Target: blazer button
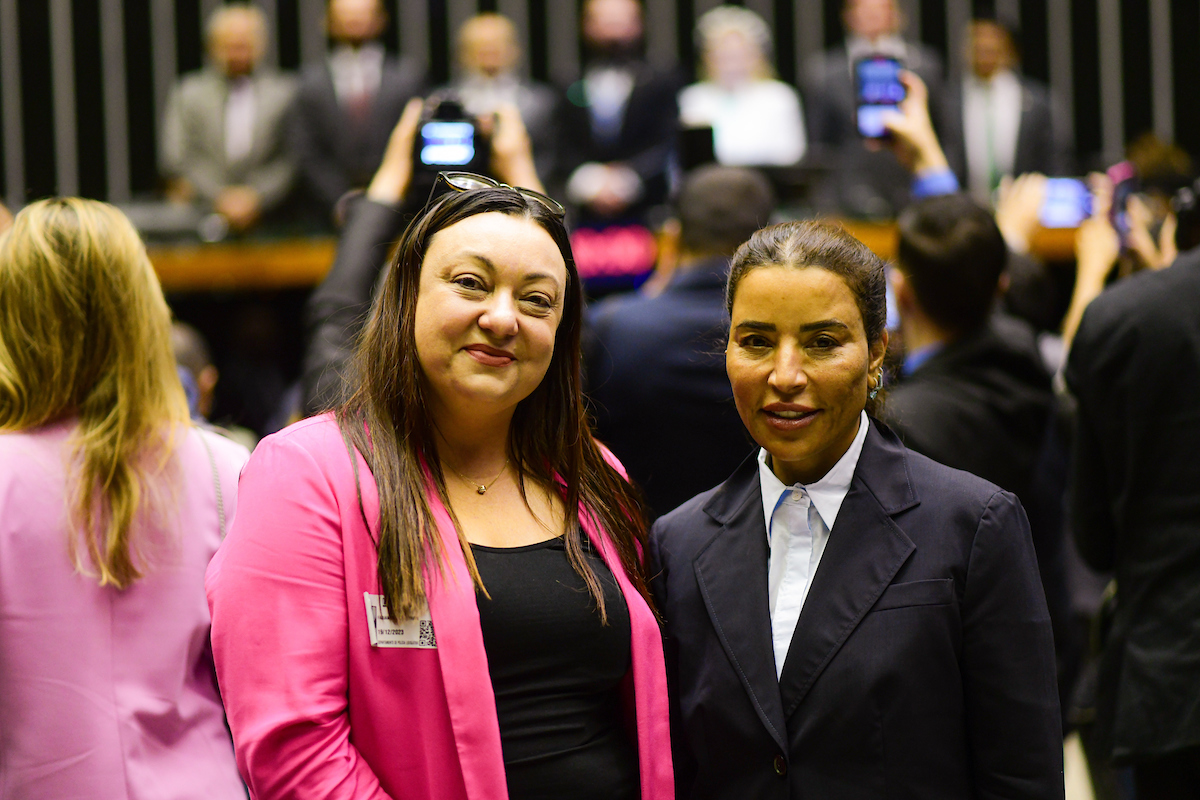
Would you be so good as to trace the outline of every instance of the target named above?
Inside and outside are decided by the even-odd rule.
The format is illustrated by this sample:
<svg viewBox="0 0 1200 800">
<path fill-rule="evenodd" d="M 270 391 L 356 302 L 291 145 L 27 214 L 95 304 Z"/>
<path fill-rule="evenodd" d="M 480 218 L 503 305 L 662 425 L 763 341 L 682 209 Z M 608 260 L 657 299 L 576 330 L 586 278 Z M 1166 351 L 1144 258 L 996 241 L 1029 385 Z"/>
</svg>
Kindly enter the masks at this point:
<svg viewBox="0 0 1200 800">
<path fill-rule="evenodd" d="M 787 772 L 787 762 L 785 758 L 782 754 L 777 754 L 773 760 L 773 767 L 776 774 L 781 777 L 785 776 Z"/>
</svg>

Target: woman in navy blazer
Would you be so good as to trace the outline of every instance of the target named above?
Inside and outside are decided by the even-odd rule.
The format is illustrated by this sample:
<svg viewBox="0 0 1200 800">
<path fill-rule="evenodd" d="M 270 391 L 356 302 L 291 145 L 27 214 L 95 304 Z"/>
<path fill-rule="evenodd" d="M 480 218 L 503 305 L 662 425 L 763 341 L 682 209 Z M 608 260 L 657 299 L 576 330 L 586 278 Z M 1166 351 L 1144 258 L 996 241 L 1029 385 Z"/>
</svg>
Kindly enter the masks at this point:
<svg viewBox="0 0 1200 800">
<path fill-rule="evenodd" d="M 1051 630 L 1025 515 L 1016 497 L 970 474 L 945 467 L 906 449 L 893 433 L 863 412 L 879 387 L 886 343 L 883 263 L 862 244 L 834 226 L 809 222 L 763 228 L 740 248 L 732 263 L 726 298 L 732 321 L 725 358 L 743 423 L 764 450 L 721 484 L 656 522 L 651 541 L 655 596 L 665 620 L 678 798 L 1062 798 L 1063 792 L 1061 737 Z M 808 515 L 798 528 L 792 508 Z"/>
</svg>

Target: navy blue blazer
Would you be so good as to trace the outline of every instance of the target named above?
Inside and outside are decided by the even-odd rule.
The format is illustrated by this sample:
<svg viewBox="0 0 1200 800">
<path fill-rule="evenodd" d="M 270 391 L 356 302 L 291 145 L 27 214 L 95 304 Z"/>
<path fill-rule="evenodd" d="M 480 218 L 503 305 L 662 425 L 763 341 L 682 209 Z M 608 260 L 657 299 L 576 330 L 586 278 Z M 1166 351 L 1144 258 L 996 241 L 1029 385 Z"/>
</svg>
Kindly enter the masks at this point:
<svg viewBox="0 0 1200 800">
<path fill-rule="evenodd" d="M 735 407 L 723 355 L 729 325 L 724 296 L 728 259 L 718 256 L 676 273 L 663 293 L 652 298 L 636 293 L 609 297 L 589 309 L 590 338 L 586 346 L 587 382 L 599 439 L 611 449 L 643 490 L 653 513 L 663 514 L 726 477 L 754 448 Z"/>
<path fill-rule="evenodd" d="M 891 431 L 873 421 L 848 494 L 840 510 L 796 628 L 781 677 L 776 678 L 767 595 L 768 548 L 756 458 L 748 458 L 728 480 L 657 521 L 651 539 L 653 589 L 664 623 L 670 689 L 678 798 L 1063 798 L 1062 749 L 1051 629 L 1025 514 L 1015 496 L 977 477 L 943 466 L 905 448 Z"/>
</svg>

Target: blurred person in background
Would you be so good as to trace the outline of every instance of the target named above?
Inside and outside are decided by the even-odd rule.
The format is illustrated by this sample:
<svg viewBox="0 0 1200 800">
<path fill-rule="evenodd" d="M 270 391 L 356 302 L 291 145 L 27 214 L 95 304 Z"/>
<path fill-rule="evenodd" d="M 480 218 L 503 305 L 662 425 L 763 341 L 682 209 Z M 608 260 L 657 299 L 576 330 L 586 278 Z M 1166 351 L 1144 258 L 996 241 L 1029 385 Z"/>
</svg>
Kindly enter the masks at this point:
<svg viewBox="0 0 1200 800">
<path fill-rule="evenodd" d="M 952 82 L 945 96 L 946 107 L 941 114 L 947 125 L 948 157 L 952 167 L 976 202 L 990 206 L 1003 178 L 1034 172 L 1053 176 L 1070 174 L 1072 166 L 1070 132 L 1063 113 L 1045 85 L 1019 73 L 1019 58 L 1012 32 L 994 18 L 976 18 L 969 24 L 966 37 L 967 72 Z"/>
<path fill-rule="evenodd" d="M 721 355 L 728 321 L 723 295 L 730 257 L 740 244 L 768 221 L 775 205 L 770 185 L 762 175 L 749 169 L 706 165 L 688 174 L 674 202 L 674 216 L 662 235 L 673 240 L 665 250 L 679 252 L 677 263 L 659 294 L 633 293 L 609 297 L 590 308 L 586 374 L 599 439 L 611 448 L 644 491 L 652 514 L 663 515 L 699 492 L 722 481 L 752 449 L 737 412 Z"/>
<path fill-rule="evenodd" d="M 389 137 L 408 101 L 424 91 L 425 72 L 414 60 L 388 55 L 380 39 L 388 20 L 382 0 L 328 0 L 324 24 L 331 46 L 328 57 L 303 69 L 290 122 L 290 137 L 307 193 L 324 218 L 329 221 L 339 199 L 350 190 L 367 186 L 383 155 Z"/>
<path fill-rule="evenodd" d="M 177 321 L 171 325 L 171 345 L 188 401 L 189 410 L 193 419 L 206 420 L 210 417 L 213 406 L 214 393 L 219 377 L 219 373 L 211 358 L 209 347 L 200 333 L 193 326 Z"/>
<path fill-rule="evenodd" d="M 204 598 L 202 578 L 236 504 L 238 472 L 249 456 L 246 449 L 191 424 L 170 348 L 170 314 L 140 239 L 127 219 L 113 207 L 93 201 L 70 198 L 38 201 L 24 209 L 0 241 L 0 794 L 15 798 L 144 798 L 148 800 L 244 798 L 216 684 L 209 642 L 210 617 Z"/>
<path fill-rule="evenodd" d="M 1092 569 L 1115 572 L 1115 607 L 1101 641 L 1094 721 L 1084 740 L 1089 757 L 1104 766 L 1131 767 L 1138 800 L 1170 800 L 1200 797 L 1200 585 L 1200 501 L 1195 454 L 1200 447 L 1200 422 L 1196 399 L 1200 391 L 1200 252 L 1196 248 L 1194 189 L 1191 200 L 1175 207 L 1185 213 L 1174 243 L 1143 231 L 1142 257 L 1150 268 L 1105 287 L 1122 248 L 1120 236 L 1109 221 L 1106 192 L 1098 192 L 1098 213 L 1079 228 L 1077 292 L 1064 334 L 1071 343 L 1063 379 L 1076 408 L 1071 483 L 1072 526 L 1079 552 Z M 1188 248 L 1175 258 L 1174 247 Z"/>
<path fill-rule="evenodd" d="M 805 152 L 806 136 L 799 97 L 792 87 L 775 79 L 771 61 L 772 44 L 770 28 L 760 16 L 747 9 L 734 6 L 721 6 L 705 13 L 697 22 L 696 37 L 700 51 L 703 81 L 683 88 L 679 96 L 680 122 L 687 127 L 712 126 L 715 157 L 720 164 L 749 166 L 790 165 L 798 162 Z"/>
<path fill-rule="evenodd" d="M 1058 661 L 1060 708 L 1066 708 L 1078 669 L 1083 644 L 1071 624 L 1063 508 L 1066 489 L 1067 448 L 1056 418 L 1050 370 L 1045 366 L 1033 326 L 1000 310 L 999 301 L 1010 254 L 1000 229 L 989 211 L 965 194 L 955 193 L 916 201 L 900 214 L 896 265 L 889 273 L 904 351 L 896 383 L 887 392 L 880 415 L 908 447 L 946 465 L 975 474 L 1018 496 L 1028 515 L 1039 572 L 1053 624 Z"/>
<path fill-rule="evenodd" d="M 847 37 L 843 43 L 808 58 L 801 84 L 812 155 L 831 165 L 832 173 L 826 182 L 816 190 L 820 207 L 866 217 L 893 218 L 910 200 L 910 176 L 888 149 L 864 140 L 857 127 L 855 65 L 859 59 L 877 54 L 898 59 L 906 70 L 917 75 L 927 89 L 930 107 L 936 117 L 943 107 L 944 66 L 940 57 L 928 46 L 901 37 L 905 20 L 896 0 L 844 0 L 842 18 Z M 940 119 L 934 119 L 934 127 L 944 135 Z"/>
<path fill-rule="evenodd" d="M 168 200 L 196 204 L 219 215 L 236 233 L 250 230 L 287 199 L 295 181 L 296 161 L 286 142 L 286 117 L 295 92 L 294 80 L 261 65 L 268 35 L 265 14 L 255 5 L 233 2 L 214 11 L 205 27 L 209 63 L 204 69 L 184 76 L 171 92 L 166 105 L 159 145 L 160 172 L 168 182 Z"/>
<path fill-rule="evenodd" d="M 564 176 L 567 199 L 580 206 L 584 220 L 608 220 L 639 215 L 646 208 L 667 200 L 667 170 L 678 122 L 677 93 L 682 83 L 677 73 L 657 70 L 645 60 L 643 8 L 639 0 L 587 0 L 583 6 L 581 24 L 585 58 L 583 77 L 568 88 L 559 125 L 561 172 Z"/>
<path fill-rule="evenodd" d="M 548 176 L 553 174 L 556 156 L 557 137 L 556 122 L 558 95 L 550 86 L 521 78 L 518 71 L 522 53 L 516 29 L 511 20 L 501 14 L 483 13 L 468 19 L 459 30 L 457 44 L 459 75 L 448 88 L 461 102 L 466 113 L 485 126 L 490 135 L 492 117 L 502 105 L 513 105 L 518 109 L 532 145 L 535 162 L 539 175 Z"/>
<path fill-rule="evenodd" d="M 194 422 L 203 426 L 211 421 L 216 389 L 220 374 L 212 359 L 210 349 L 202 334 L 191 325 L 177 321 L 171 325 L 171 344 L 180 378 L 188 401 L 189 411 Z M 211 425 L 210 429 L 252 450 L 258 439 L 257 435 L 249 429 L 226 422 L 219 427 Z"/>
</svg>

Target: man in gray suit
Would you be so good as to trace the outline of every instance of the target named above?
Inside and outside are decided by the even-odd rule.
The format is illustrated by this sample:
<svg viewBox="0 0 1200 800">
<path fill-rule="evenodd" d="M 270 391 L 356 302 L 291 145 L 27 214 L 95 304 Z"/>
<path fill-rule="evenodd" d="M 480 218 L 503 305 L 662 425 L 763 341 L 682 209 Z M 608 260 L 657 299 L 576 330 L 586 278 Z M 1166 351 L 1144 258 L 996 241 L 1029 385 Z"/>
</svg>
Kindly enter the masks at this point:
<svg viewBox="0 0 1200 800">
<path fill-rule="evenodd" d="M 295 92 L 292 78 L 262 68 L 260 61 L 267 45 L 267 28 L 264 14 L 255 6 L 240 3 L 223 6 L 211 15 L 205 31 L 210 63 L 203 69 L 183 77 L 172 91 L 166 106 L 159 148 L 160 170 L 168 182 L 168 198 L 180 202 L 194 202 L 223 216 L 234 231 L 246 231 L 286 199 L 295 179 L 295 163 L 285 143 L 285 118 Z"/>
<path fill-rule="evenodd" d="M 326 216 L 349 189 L 366 187 L 382 158 L 389 137 L 409 99 L 422 93 L 425 81 L 424 69 L 410 59 L 400 59 L 386 53 L 380 39 L 388 19 L 381 0 L 329 0 L 324 24 L 332 45 L 328 57 L 303 69 L 290 125 L 290 137 L 309 196 Z"/>
</svg>

